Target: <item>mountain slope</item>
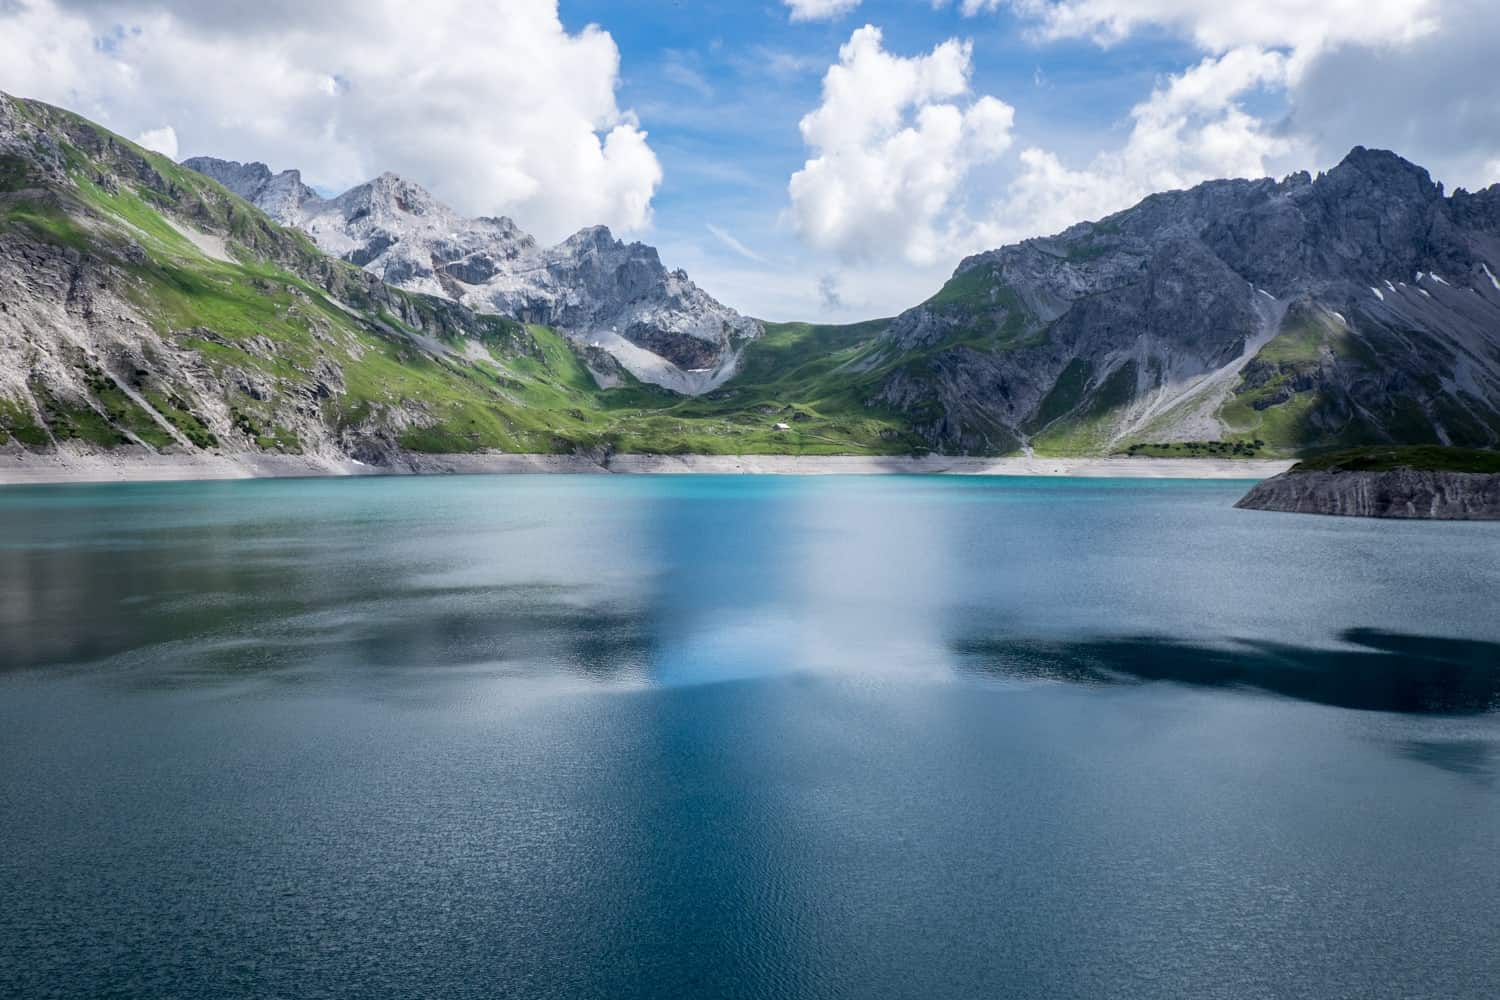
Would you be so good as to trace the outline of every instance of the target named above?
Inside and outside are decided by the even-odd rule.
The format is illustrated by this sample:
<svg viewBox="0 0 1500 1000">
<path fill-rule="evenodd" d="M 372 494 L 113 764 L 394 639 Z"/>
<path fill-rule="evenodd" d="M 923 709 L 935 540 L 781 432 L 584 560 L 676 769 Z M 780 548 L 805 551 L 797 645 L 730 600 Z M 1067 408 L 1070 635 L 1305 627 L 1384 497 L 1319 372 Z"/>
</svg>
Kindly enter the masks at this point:
<svg viewBox="0 0 1500 1000">
<path fill-rule="evenodd" d="M 1009 453 L 1271 455 L 1374 442 L 1495 447 L 1500 425 L 1500 188 L 1445 196 L 1423 171 L 1391 154 L 1358 149 L 1325 176 L 1215 182 L 1154 196 L 1106 220 L 969 258 L 937 295 L 893 320 L 843 326 L 756 323 L 753 337 L 682 335 L 723 353 L 692 396 L 648 384 L 617 364 L 587 318 L 613 308 L 698 310 L 696 289 L 677 290 L 649 248 L 624 247 L 596 229 L 574 236 L 554 257 L 505 220 L 461 220 L 405 181 L 385 176 L 338 199 L 322 200 L 295 176 L 238 164 L 188 171 L 68 112 L 0 95 L 0 453 L 279 452 L 396 465 L 415 453 L 474 452 L 793 454 Z M 280 226 L 223 184 L 301 217 L 339 257 L 324 252 L 302 231 Z M 519 260 L 540 261 L 547 277 L 506 286 Z M 372 271 L 412 284 L 436 280 L 438 296 L 391 286 Z M 462 303 L 483 287 L 492 298 L 478 311 Z M 574 322 L 571 339 L 536 319 Z M 620 335 L 615 354 L 648 349 Z M 491 273 L 478 259 L 511 261 Z"/>
<path fill-rule="evenodd" d="M 410 452 L 537 452 L 886 453 L 911 449 L 895 418 L 872 411 L 823 413 L 803 399 L 793 431 L 776 431 L 773 424 L 792 420 L 792 401 L 779 398 L 776 376 L 757 376 L 805 335 L 797 330 L 745 344 L 746 379 L 713 399 L 684 397 L 616 373 L 617 386 L 601 391 L 589 367 L 608 365 L 608 355 L 571 344 L 548 327 L 475 312 L 450 300 L 394 289 L 363 269 L 323 254 L 300 232 L 281 227 L 213 180 L 172 163 L 66 111 L 0 95 L 0 452 L 71 454 L 211 451 L 223 454 L 279 452 L 391 465 Z"/>
<path fill-rule="evenodd" d="M 1356 148 L 1339 166 L 1315 179 L 1304 173 L 1276 181 L 1217 181 L 1155 196 L 1106 220 L 966 259 L 940 294 L 892 322 L 879 356 L 899 362 L 875 397 L 903 412 L 932 447 L 957 451 L 1002 451 L 1025 446 L 1051 452 L 1162 451 L 1276 451 L 1388 441 L 1488 446 L 1500 441 L 1500 188 L 1445 197 L 1424 171 L 1390 153 Z"/>
<path fill-rule="evenodd" d="M 586 228 L 555 247 L 543 247 L 506 217 L 469 219 L 458 215 L 418 185 L 388 173 L 326 201 L 302 183 L 297 170 L 274 174 L 265 166 L 198 157 L 183 164 L 218 181 L 281 223 L 304 230 L 325 252 L 356 264 L 400 288 L 455 300 L 475 310 L 552 326 L 600 350 L 641 380 L 687 394 L 703 393 L 720 385 L 735 373 L 743 345 L 761 333 L 760 325 L 723 306 L 692 283 L 684 271 L 666 271 L 653 247 L 616 241 L 605 227 Z M 605 363 L 597 381 L 612 384 L 614 364 Z"/>
</svg>

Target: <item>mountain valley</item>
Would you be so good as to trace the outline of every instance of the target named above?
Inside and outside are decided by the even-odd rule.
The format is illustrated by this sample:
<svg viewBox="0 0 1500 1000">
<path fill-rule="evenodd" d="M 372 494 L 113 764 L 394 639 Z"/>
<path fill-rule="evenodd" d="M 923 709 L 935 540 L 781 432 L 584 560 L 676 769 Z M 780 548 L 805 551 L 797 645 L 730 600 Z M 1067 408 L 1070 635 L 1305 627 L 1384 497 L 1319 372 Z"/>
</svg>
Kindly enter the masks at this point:
<svg viewBox="0 0 1500 1000">
<path fill-rule="evenodd" d="M 0 95 L 0 451 L 64 454 L 182 452 L 307 454 L 389 465 L 415 453 L 909 454 L 1284 457 L 1321 449 L 1383 443 L 1496 447 L 1500 438 L 1500 187 L 1448 195 L 1421 169 L 1388 152 L 1357 149 L 1324 175 L 1214 182 L 1157 195 L 1106 219 L 967 258 L 934 297 L 892 319 L 842 326 L 756 321 L 719 303 L 642 243 L 623 244 L 600 226 L 545 248 L 506 218 L 463 219 L 414 183 L 386 174 L 334 198 L 321 198 L 294 172 L 197 157 L 180 166 L 64 110 Z"/>
</svg>

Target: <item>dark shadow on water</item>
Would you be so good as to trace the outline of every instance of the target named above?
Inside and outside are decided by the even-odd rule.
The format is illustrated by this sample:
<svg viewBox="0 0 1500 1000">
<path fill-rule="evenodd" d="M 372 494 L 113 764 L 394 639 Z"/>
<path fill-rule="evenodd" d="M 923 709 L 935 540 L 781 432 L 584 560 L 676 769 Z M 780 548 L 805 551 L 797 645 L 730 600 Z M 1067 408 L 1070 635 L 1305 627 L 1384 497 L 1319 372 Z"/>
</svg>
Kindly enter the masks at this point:
<svg viewBox="0 0 1500 1000">
<path fill-rule="evenodd" d="M 1428 739 L 1403 741 L 1396 747 L 1398 754 L 1407 759 L 1432 766 L 1487 787 L 1493 784 L 1496 774 L 1496 744 L 1480 739 Z"/>
<path fill-rule="evenodd" d="M 1342 708 L 1417 714 L 1480 714 L 1500 708 L 1500 643 L 1395 634 L 1366 628 L 1344 631 L 1339 638 L 1354 648 L 1327 649 L 1261 641 L 1241 641 L 1219 646 L 1157 637 L 1127 637 L 1066 643 L 1043 643 L 1006 639 L 973 638 L 952 644 L 962 663 L 974 671 L 1017 677 L 1102 685 L 1163 681 L 1199 687 L 1255 689 L 1303 701 Z"/>
<path fill-rule="evenodd" d="M 297 591 L 236 593 L 203 605 L 169 599 L 122 606 L 119 601 L 103 602 L 92 617 L 69 605 L 79 621 L 72 628 L 56 628 L 57 614 L 12 630 L 0 644 L 0 671 L 47 669 L 101 671 L 138 688 L 194 687 L 249 679 L 302 681 L 313 675 L 422 683 L 442 675 L 475 670 L 499 674 L 565 674 L 602 683 L 645 672 L 654 650 L 647 610 L 627 602 L 591 599 L 582 588 L 540 584 L 419 588 L 367 583 L 318 600 L 303 600 Z"/>
</svg>

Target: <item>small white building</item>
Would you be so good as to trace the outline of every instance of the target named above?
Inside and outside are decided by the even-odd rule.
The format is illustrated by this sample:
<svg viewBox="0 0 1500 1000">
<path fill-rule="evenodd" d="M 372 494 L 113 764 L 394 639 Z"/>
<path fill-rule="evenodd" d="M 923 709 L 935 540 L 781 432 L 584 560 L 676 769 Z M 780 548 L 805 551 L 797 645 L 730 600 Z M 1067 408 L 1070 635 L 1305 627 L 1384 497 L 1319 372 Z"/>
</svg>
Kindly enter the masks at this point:
<svg viewBox="0 0 1500 1000">
<path fill-rule="evenodd" d="M 773 429 L 777 431 L 788 431 L 791 429 L 789 424 L 782 422 L 775 423 Z"/>
</svg>

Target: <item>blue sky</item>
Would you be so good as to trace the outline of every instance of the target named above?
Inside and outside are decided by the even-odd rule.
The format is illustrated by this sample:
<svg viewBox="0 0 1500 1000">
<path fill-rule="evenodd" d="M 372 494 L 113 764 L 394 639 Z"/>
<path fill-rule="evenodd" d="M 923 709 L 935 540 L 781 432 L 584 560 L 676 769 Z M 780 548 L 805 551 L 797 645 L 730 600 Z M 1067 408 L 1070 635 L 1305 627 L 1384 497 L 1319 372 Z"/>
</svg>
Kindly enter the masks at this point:
<svg viewBox="0 0 1500 1000">
<path fill-rule="evenodd" d="M 340 190 L 391 169 L 468 214 L 506 214 L 547 242 L 594 223 L 659 247 L 666 265 L 685 267 L 702 287 L 738 309 L 764 318 L 845 321 L 891 314 L 932 294 L 964 255 L 1124 209 L 1150 192 L 1224 176 L 1269 176 L 1332 166 L 1355 144 L 1397 149 L 1453 188 L 1500 182 L 1500 96 L 1492 67 L 1500 36 L 1493 0 L 902 0 L 760 0 L 754 3 L 574 0 L 255 0 L 0 0 L 0 89 L 65 105 L 176 158 L 204 154 L 298 168 L 319 189 Z M 825 15 L 794 20 L 793 7 Z"/>
<path fill-rule="evenodd" d="M 620 104 L 636 112 L 663 167 L 649 238 L 723 297 L 766 315 L 850 319 L 899 309 L 935 288 L 963 254 L 987 245 L 978 234 L 955 234 L 950 251 L 930 260 L 879 253 L 857 259 L 801 240 L 789 211 L 788 180 L 811 156 L 797 126 L 818 105 L 824 76 L 853 32 L 867 23 L 881 28 L 888 53 L 916 59 L 952 38 L 971 42 L 969 98 L 990 94 L 1015 109 L 1010 154 L 969 169 L 951 203 L 979 215 L 1023 170 L 1016 154 L 1021 149 L 1044 149 L 1070 168 L 1086 172 L 1130 145 L 1138 123 L 1132 111 L 1204 63 L 1251 50 L 1281 59 L 1279 66 L 1248 85 L 1229 84 L 1212 107 L 1197 108 L 1181 123 L 1184 148 L 1237 112 L 1255 124 L 1226 155 L 1138 171 L 1103 165 L 1098 188 L 1118 190 L 1078 205 L 1078 213 L 1012 210 L 979 228 L 1012 237 L 1042 234 L 1074 220 L 1131 203 L 1149 190 L 1224 174 L 1276 174 L 1331 166 L 1353 144 L 1388 145 L 1431 167 L 1440 179 L 1476 186 L 1500 179 L 1496 108 L 1471 109 L 1448 132 L 1457 142 L 1442 142 L 1444 112 L 1417 92 L 1404 108 L 1366 105 L 1354 79 L 1345 93 L 1325 84 L 1318 93 L 1298 93 L 1299 80 L 1317 78 L 1318 66 L 1340 57 L 1361 60 L 1368 74 L 1381 74 L 1384 60 L 1398 79 L 1424 60 L 1464 18 L 1464 4 L 1402 0 L 1341 9 L 1339 3 L 1220 4 L 1234 23 L 1196 22 L 1192 5 L 1148 0 L 1133 7 L 1163 10 L 1104 40 L 1098 32 L 1048 32 L 1037 3 L 999 4 L 968 17 L 956 3 L 937 8 L 918 0 L 867 0 L 845 15 L 794 23 L 784 3 L 633 3 L 628 9 L 598 0 L 563 0 L 560 11 L 570 31 L 597 22 L 611 33 L 621 51 Z M 1267 19 L 1295 15 L 1298 7 L 1321 7 L 1329 21 L 1302 34 L 1263 28 L 1232 10 L 1262 7 Z M 1455 65 L 1444 100 L 1473 104 L 1479 56 Z M 1301 107 L 1338 105 L 1337 124 L 1325 128 Z M 812 293 L 830 281 L 843 291 L 836 304 Z M 1094 0 L 1053 0 L 1053 5 L 1088 7 Z M 1370 29 L 1338 25 L 1364 18 Z"/>
<path fill-rule="evenodd" d="M 606 0 L 563 0 L 559 11 L 571 31 L 596 22 L 610 32 L 621 50 L 620 104 L 636 111 L 662 164 L 664 177 L 654 201 L 653 240 L 669 262 L 683 262 L 694 275 L 753 270 L 757 262 L 726 247 L 707 227 L 713 224 L 782 272 L 811 267 L 821 275 L 839 272 L 842 264 L 802 247 L 786 220 L 787 180 L 807 159 L 797 122 L 818 104 L 823 76 L 854 29 L 868 23 L 881 26 L 892 51 L 917 56 L 954 37 L 973 41 L 973 92 L 997 95 L 1016 108 L 1017 133 L 1084 161 L 1099 147 L 1101 133 L 1124 135 L 1129 109 L 1148 95 L 1159 78 L 1195 61 L 1193 46 L 1159 32 L 1105 50 L 1077 38 L 1044 43 L 1027 37 L 1026 25 L 1004 10 L 980 19 L 910 0 L 867 2 L 846 16 L 827 21 L 792 23 L 781 2 L 682 4 L 668 0 L 631 4 L 628 13 Z M 898 294 L 870 304 L 878 312 L 903 307 L 951 270 L 956 257 L 901 282 Z M 827 310 L 802 287 L 789 287 L 788 304 L 799 316 L 852 318 L 868 311 Z M 762 311 L 775 312 L 782 296 L 771 294 Z M 991 168 L 997 180 L 1006 176 L 1006 164 Z M 778 274 L 777 286 L 795 285 Z M 728 276 L 717 284 L 740 283 Z M 711 277 L 699 281 L 714 289 Z"/>
</svg>

